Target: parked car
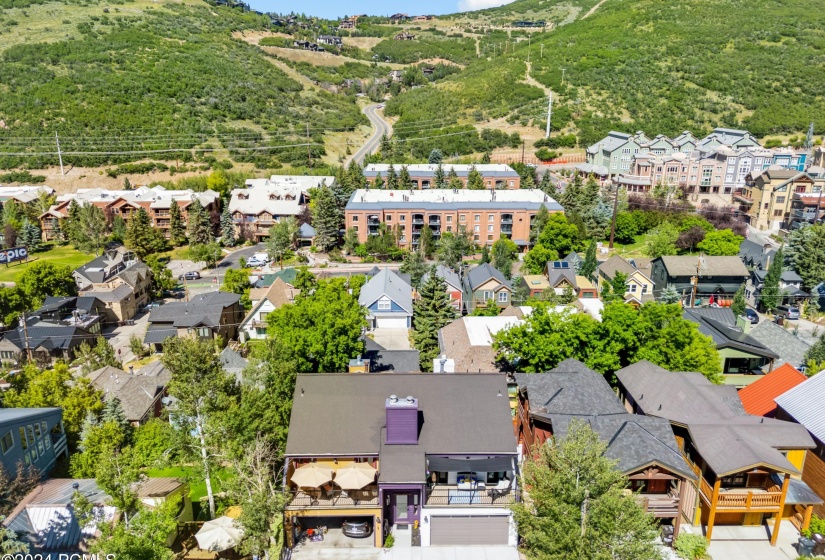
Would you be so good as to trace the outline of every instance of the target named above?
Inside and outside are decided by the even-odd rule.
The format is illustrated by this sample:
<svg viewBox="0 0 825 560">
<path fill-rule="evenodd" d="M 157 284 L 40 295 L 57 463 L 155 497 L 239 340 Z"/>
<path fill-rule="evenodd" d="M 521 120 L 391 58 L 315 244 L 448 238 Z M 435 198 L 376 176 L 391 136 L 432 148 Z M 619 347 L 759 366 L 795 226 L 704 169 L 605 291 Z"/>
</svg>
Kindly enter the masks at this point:
<svg viewBox="0 0 825 560">
<path fill-rule="evenodd" d="M 800 311 L 798 307 L 789 305 L 781 305 L 777 307 L 776 312 L 777 317 L 781 317 L 787 320 L 798 320 L 800 317 Z"/>
<path fill-rule="evenodd" d="M 254 256 L 247 260 L 246 263 L 247 267 L 261 267 L 266 265 L 267 263 L 266 262 L 256 258 Z"/>
<path fill-rule="evenodd" d="M 756 311 L 750 308 L 746 308 L 743 315 L 749 320 L 751 324 L 755 324 L 759 323 L 759 317 Z"/>
<path fill-rule="evenodd" d="M 201 277 L 200 273 L 196 271 L 191 271 L 177 277 L 179 278 L 177 279 L 181 281 L 188 280 L 193 280 L 200 279 Z"/>
<path fill-rule="evenodd" d="M 348 537 L 359 538 L 365 538 L 372 535 L 372 522 L 368 520 L 347 520 L 343 522 L 342 529 L 342 533 Z"/>
</svg>

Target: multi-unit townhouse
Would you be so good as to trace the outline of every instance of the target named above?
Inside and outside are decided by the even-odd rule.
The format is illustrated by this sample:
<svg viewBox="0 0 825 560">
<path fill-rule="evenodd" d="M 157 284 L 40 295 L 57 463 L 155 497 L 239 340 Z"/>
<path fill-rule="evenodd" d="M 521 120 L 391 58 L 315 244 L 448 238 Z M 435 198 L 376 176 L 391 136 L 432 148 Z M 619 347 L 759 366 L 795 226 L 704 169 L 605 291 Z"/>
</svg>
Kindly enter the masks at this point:
<svg viewBox="0 0 825 560">
<path fill-rule="evenodd" d="M 640 131 L 633 135 L 615 131 L 610 131 L 606 137 L 595 144 L 588 147 L 586 152 L 588 164 L 605 167 L 608 171 L 608 175 L 614 175 L 619 173 L 628 172 L 631 168 L 632 156 L 641 152 L 641 145 L 651 141 L 644 133 Z"/>
<path fill-rule="evenodd" d="M 724 128 L 716 128 L 709 135 L 698 141 L 697 148 L 709 150 L 721 146 L 729 146 L 733 148 L 740 148 L 761 147 L 757 139 L 747 131 L 743 130 Z"/>
<path fill-rule="evenodd" d="M 0 408 L 0 466 L 9 475 L 14 477 L 19 465 L 35 467 L 41 475 L 46 476 L 54 466 L 58 457 L 62 454 L 68 458 L 67 440 L 63 426 L 62 409 L 58 408 Z"/>
<path fill-rule="evenodd" d="M 805 224 L 813 224 L 821 221 L 825 215 L 825 200 L 823 200 L 823 193 L 825 185 L 821 182 L 815 181 L 811 192 L 796 192 L 792 195 L 790 214 L 789 218 L 785 227 L 789 229 L 797 229 L 801 227 Z"/>
<path fill-rule="evenodd" d="M 466 186 L 469 173 L 474 170 L 482 176 L 485 187 L 489 189 L 520 189 L 520 175 L 507 164 L 479 164 L 475 165 L 461 164 L 445 164 L 441 167 L 446 178 L 453 170 L 461 182 Z M 435 177 L 438 165 L 428 164 L 410 164 L 406 168 L 415 189 L 426 189 L 435 188 Z M 364 169 L 364 176 L 371 184 L 375 182 L 379 174 L 385 182 L 387 180 L 390 164 L 369 164 Z M 401 170 L 401 165 L 393 166 L 396 176 Z"/>
<path fill-rule="evenodd" d="M 293 186 L 285 182 L 281 182 L 274 184 L 256 184 L 249 188 L 232 190 L 228 208 L 236 227 L 236 233 L 241 238 L 252 240 L 257 242 L 269 237 L 270 228 L 283 219 L 299 216 L 304 210 L 309 199 L 305 187 L 297 184 Z"/>
<path fill-rule="evenodd" d="M 37 200 L 42 196 L 50 196 L 54 194 L 54 189 L 46 186 L 4 186 L 0 185 L 0 208 L 11 200 L 18 204 L 26 205 L 32 203 Z"/>
<path fill-rule="evenodd" d="M 471 234 L 475 245 L 491 245 L 502 236 L 511 239 L 520 247 L 526 249 L 529 244 L 531 226 L 538 210 L 544 205 L 550 213 L 563 211 L 561 205 L 538 189 L 506 190 L 502 191 L 433 189 L 429 190 L 372 190 L 359 189 L 352 194 L 345 210 L 345 227 L 356 229 L 360 242 L 365 242 L 370 235 L 378 235 L 381 223 L 394 228 L 399 227 L 399 247 L 417 247 L 423 227 L 429 227 L 436 239 L 446 232 L 457 232 L 462 225 Z"/>
<path fill-rule="evenodd" d="M 778 169 L 770 168 L 758 173 L 752 173 L 747 176 L 745 186 L 734 194 L 734 200 L 738 202 L 742 211 L 750 225 L 760 230 L 776 230 L 787 227 L 791 216 L 791 205 L 795 194 L 810 193 L 814 192 L 815 179 L 806 173 L 788 169 Z"/>
<path fill-rule="evenodd" d="M 518 455 L 506 379 L 500 374 L 427 375 L 398 373 L 298 374 L 285 453 L 285 486 L 287 501 L 284 511 L 287 547 L 292 547 L 304 530 L 326 525 L 325 546 L 352 547 L 352 540 L 341 534 L 344 522 L 363 522 L 374 545 L 380 548 L 387 534 L 406 541 L 417 527 L 421 546 L 507 545 L 516 547 L 517 535 L 511 507 L 520 498 L 517 471 Z"/>
<path fill-rule="evenodd" d="M 188 222 L 188 208 L 197 199 L 211 220 L 213 227 L 217 228 L 220 221 L 220 194 L 211 190 L 196 192 L 190 189 L 184 190 L 169 190 L 161 186 L 149 187 L 143 186 L 133 190 L 79 189 L 74 193 L 57 196 L 57 203 L 39 217 L 44 241 L 54 240 L 56 227 L 60 220 L 67 218 L 69 205 L 73 199 L 81 206 L 92 204 L 100 208 L 111 218 L 119 215 L 128 224 L 132 217 L 142 208 L 148 213 L 154 228 L 162 231 L 167 239 L 170 235 L 170 209 L 172 200 L 176 200 L 185 226 Z"/>
</svg>

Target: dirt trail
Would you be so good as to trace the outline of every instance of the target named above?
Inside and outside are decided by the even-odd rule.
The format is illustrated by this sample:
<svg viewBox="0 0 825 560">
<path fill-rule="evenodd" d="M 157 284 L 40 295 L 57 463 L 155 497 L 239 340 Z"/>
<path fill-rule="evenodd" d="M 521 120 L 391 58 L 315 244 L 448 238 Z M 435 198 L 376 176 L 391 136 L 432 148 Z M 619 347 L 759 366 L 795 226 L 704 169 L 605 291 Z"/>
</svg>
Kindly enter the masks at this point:
<svg viewBox="0 0 825 560">
<path fill-rule="evenodd" d="M 531 72 L 532 66 L 530 62 L 525 62 L 527 66 L 527 69 L 525 78 L 524 83 L 535 86 L 543 90 L 547 96 L 551 90 L 546 86 L 542 84 L 536 80 L 531 76 Z"/>
<path fill-rule="evenodd" d="M 306 87 L 319 91 L 321 91 L 323 88 L 316 84 L 306 76 L 302 74 L 287 64 L 273 56 L 268 56 L 268 60 L 285 73 L 291 78 L 300 83 Z"/>
<path fill-rule="evenodd" d="M 591 8 L 581 19 L 584 19 L 588 17 L 593 14 L 596 10 L 604 4 L 607 0 L 600 0 L 600 2 Z"/>
</svg>

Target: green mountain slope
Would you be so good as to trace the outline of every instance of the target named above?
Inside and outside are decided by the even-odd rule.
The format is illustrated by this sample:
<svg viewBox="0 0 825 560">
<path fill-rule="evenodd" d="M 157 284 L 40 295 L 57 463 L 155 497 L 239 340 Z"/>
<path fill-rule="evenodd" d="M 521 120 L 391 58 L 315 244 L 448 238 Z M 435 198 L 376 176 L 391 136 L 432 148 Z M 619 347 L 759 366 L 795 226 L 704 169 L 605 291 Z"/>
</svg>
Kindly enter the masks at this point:
<svg viewBox="0 0 825 560">
<path fill-rule="evenodd" d="M 0 116 L 6 127 L 0 127 L 0 154 L 54 152 L 54 132 L 59 133 L 64 152 L 133 152 L 103 156 L 67 155 L 63 161 L 81 165 L 99 165 L 146 158 L 187 160 L 204 148 L 226 148 L 233 159 L 271 166 L 294 160 L 306 162 L 306 146 L 286 147 L 306 141 L 307 124 L 313 132 L 350 127 L 365 121 L 353 99 L 305 88 L 271 63 L 262 51 L 232 37 L 232 31 L 264 28 L 266 18 L 190 0 L 188 4 L 165 2 L 146 7 L 138 2 L 100 2 L 79 19 L 74 5 L 53 3 L 0 11 L 3 23 L 18 22 L 0 35 Z M 6 168 L 24 164 L 36 168 L 56 163 L 54 155 L 31 156 L 0 155 L 0 167 Z M 15 41 L 14 27 L 29 35 L 26 43 Z M 52 30 L 42 21 L 48 16 Z M 259 150 L 260 145 L 279 148 Z M 316 156 L 322 148 L 314 145 Z"/>
<path fill-rule="evenodd" d="M 447 103 L 451 111 L 484 119 L 501 115 L 501 105 L 492 113 L 473 97 L 460 94 L 468 87 L 475 87 L 523 65 L 530 49 L 533 78 L 556 93 L 553 128 L 571 127 L 579 132 L 582 143 L 593 142 L 611 128 L 630 131 L 644 129 L 650 134 L 676 134 L 687 128 L 700 133 L 719 125 L 746 127 L 758 135 L 803 131 L 814 121 L 818 132 L 825 129 L 825 65 L 825 14 L 815 0 L 685 0 L 673 3 L 656 0 L 607 0 L 590 15 L 546 33 L 534 35 L 530 46 L 520 41 L 514 52 L 474 66 L 434 87 L 402 94 L 387 107 L 404 119 L 436 103 Z M 513 94 L 506 97 L 513 119 L 529 122 L 541 110 L 538 102 L 526 105 L 530 96 Z M 522 5 L 531 7 L 535 0 L 519 0 L 500 9 L 511 11 Z M 561 68 L 565 68 L 565 84 L 561 84 Z"/>
</svg>

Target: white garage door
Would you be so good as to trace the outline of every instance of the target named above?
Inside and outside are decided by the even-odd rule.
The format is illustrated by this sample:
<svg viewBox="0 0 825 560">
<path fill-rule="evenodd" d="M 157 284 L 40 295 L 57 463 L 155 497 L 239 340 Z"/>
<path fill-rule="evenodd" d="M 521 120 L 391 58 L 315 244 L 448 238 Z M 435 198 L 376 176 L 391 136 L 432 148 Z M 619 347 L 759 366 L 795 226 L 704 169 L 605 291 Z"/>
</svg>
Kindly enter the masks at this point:
<svg viewBox="0 0 825 560">
<path fill-rule="evenodd" d="M 401 329 L 407 329 L 407 317 L 376 317 L 376 328 Z"/>
<path fill-rule="evenodd" d="M 431 516 L 431 545 L 459 546 L 464 545 L 507 545 L 509 538 L 509 516 Z"/>
</svg>

